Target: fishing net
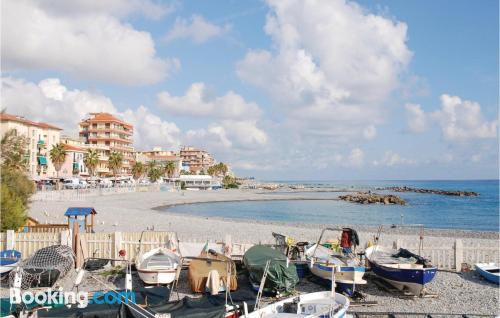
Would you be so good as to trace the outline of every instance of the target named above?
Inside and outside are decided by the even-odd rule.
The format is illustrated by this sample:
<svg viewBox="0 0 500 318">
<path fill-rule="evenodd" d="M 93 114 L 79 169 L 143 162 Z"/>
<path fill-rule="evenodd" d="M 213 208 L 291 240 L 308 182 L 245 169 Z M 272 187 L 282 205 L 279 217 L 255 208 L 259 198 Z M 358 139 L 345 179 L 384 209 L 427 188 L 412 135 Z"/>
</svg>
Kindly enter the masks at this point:
<svg viewBox="0 0 500 318">
<path fill-rule="evenodd" d="M 9 273 L 9 285 L 13 286 L 15 277 L 17 272 L 21 277 L 21 289 L 27 289 L 35 287 L 52 287 L 57 280 L 64 277 L 74 266 L 75 260 L 75 256 L 71 247 L 62 245 L 54 245 L 40 249 L 27 259 L 22 262 L 19 267 Z"/>
</svg>

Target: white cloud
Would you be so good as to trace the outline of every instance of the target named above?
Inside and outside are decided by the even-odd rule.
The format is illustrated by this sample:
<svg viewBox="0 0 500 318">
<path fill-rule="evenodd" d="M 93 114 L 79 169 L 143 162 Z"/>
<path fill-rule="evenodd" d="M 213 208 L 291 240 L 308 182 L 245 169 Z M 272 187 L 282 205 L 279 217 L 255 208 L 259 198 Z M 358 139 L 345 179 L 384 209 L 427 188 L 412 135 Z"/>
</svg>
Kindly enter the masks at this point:
<svg viewBox="0 0 500 318">
<path fill-rule="evenodd" d="M 180 67 L 180 62 L 176 59 L 162 59 L 156 56 L 154 41 L 149 33 L 134 29 L 130 24 L 121 22 L 118 16 L 128 14 L 140 7 L 149 12 L 154 10 L 140 4 L 149 4 L 154 7 L 152 2 L 144 0 L 125 1 L 115 0 L 111 2 L 104 1 L 101 5 L 94 3 L 79 1 L 73 7 L 64 1 L 37 2 L 26 0 L 8 0 L 2 2 L 2 43 L 1 50 L 3 71 L 24 70 L 49 70 L 69 74 L 75 77 L 129 85 L 138 85 L 154 83 L 163 79 Z M 127 3 L 132 5 L 121 5 Z"/>
<path fill-rule="evenodd" d="M 243 97 L 231 91 L 220 97 L 211 95 L 204 83 L 193 83 L 183 96 L 173 96 L 169 93 L 165 91 L 161 92 L 157 95 L 158 105 L 161 109 L 165 110 L 174 115 L 201 117 L 207 117 L 225 119 L 239 119 L 256 118 L 261 115 L 261 111 L 258 105 L 252 102 L 246 102 Z"/>
<path fill-rule="evenodd" d="M 435 112 L 431 115 L 439 124 L 445 139 L 453 141 L 464 141 L 474 139 L 497 138 L 498 120 L 486 121 L 483 117 L 479 103 L 471 101 L 463 100 L 460 97 L 443 94 L 441 97 L 441 109 Z"/>
<path fill-rule="evenodd" d="M 364 152 L 359 148 L 356 148 L 352 149 L 348 157 L 347 156 L 347 161 L 344 163 L 348 166 L 357 167 L 361 167 L 364 163 Z"/>
<path fill-rule="evenodd" d="M 45 0 L 36 2 L 37 6 L 49 12 L 59 15 L 79 15 L 83 13 L 88 14 L 92 14 L 96 13 L 103 14 L 111 14 L 121 18 L 138 13 L 152 19 L 158 19 L 174 11 L 175 5 L 173 4 L 169 5 L 161 4 L 148 0 L 113 0 L 99 1 L 77 0 L 68 1 L 52 0 Z"/>
<path fill-rule="evenodd" d="M 110 99 L 100 94 L 76 89 L 72 90 L 61 84 L 60 79 L 52 78 L 42 80 L 37 84 L 18 79 L 8 77 L 2 79 L 2 96 L 1 103 L 8 113 L 23 116 L 27 119 L 49 123 L 64 129 L 64 134 L 77 135 L 79 122 L 92 112 L 106 112 L 115 114 L 134 125 L 134 145 L 143 150 L 157 145 L 167 148 L 180 146 L 181 132 L 175 123 L 166 122 L 159 117 L 153 114 L 145 107 L 141 106 L 136 109 L 128 109 L 120 113 Z"/>
<path fill-rule="evenodd" d="M 312 134 L 335 137 L 339 139 L 374 138 L 376 133 L 375 126 L 383 121 L 382 103 L 398 85 L 399 76 L 409 63 L 412 55 L 406 45 L 406 24 L 368 13 L 354 3 L 338 0 L 318 1 L 287 0 L 283 1 L 267 0 L 271 9 L 264 30 L 272 39 L 275 50 L 251 50 L 237 65 L 237 73 L 241 79 L 265 91 L 279 108 L 295 125 L 302 135 Z"/>
<path fill-rule="evenodd" d="M 43 80 L 37 84 L 14 78 L 7 77 L 2 79 L 2 96 L 1 101 L 2 107 L 6 107 L 6 112 L 24 116 L 28 119 L 50 123 L 64 129 L 65 131 L 74 133 L 78 131 L 78 123 L 88 112 L 107 112 L 114 113 L 117 111 L 110 99 L 99 94 L 92 93 L 87 91 L 73 90 L 68 90 L 65 86 L 61 84 L 59 79 L 51 78 Z"/>
<path fill-rule="evenodd" d="M 424 132 L 427 128 L 427 120 L 425 112 L 422 109 L 420 105 L 416 104 L 409 104 L 409 103 L 405 105 L 407 116 L 409 131 L 415 133 L 419 133 Z"/>
<path fill-rule="evenodd" d="M 414 160 L 401 157 L 399 154 L 392 151 L 386 151 L 382 159 L 379 161 L 374 161 L 373 164 L 375 166 L 387 166 L 389 167 L 401 165 L 412 165 L 416 164 L 416 161 Z"/>
<path fill-rule="evenodd" d="M 141 105 L 136 110 L 128 109 L 121 114 L 124 120 L 134 125 L 134 143 L 139 150 L 146 150 L 151 149 L 156 146 L 160 146 L 166 149 L 177 149 L 181 143 L 181 132 L 175 123 L 162 120 L 159 116 L 153 114 L 145 107 Z"/>
<path fill-rule="evenodd" d="M 423 111 L 420 105 L 416 104 L 409 104 L 405 105 L 407 113 L 409 130 L 415 133 L 420 133 L 426 130 L 430 122 L 437 124 L 440 128 L 444 139 L 453 142 L 460 142 L 477 139 L 488 139 L 497 138 L 498 120 L 487 121 L 482 114 L 480 103 L 461 99 L 460 97 L 444 94 L 440 96 L 441 104 L 441 108 L 433 112 L 427 113 Z"/>
<path fill-rule="evenodd" d="M 475 154 L 471 156 L 471 161 L 475 163 L 480 162 L 482 158 L 482 155 L 480 154 Z"/>
<path fill-rule="evenodd" d="M 185 19 L 181 18 L 177 18 L 175 23 L 171 30 L 167 34 L 165 38 L 168 41 L 173 41 L 178 39 L 187 38 L 191 39 L 194 43 L 199 44 L 205 43 L 212 38 L 220 36 L 228 32 L 231 27 L 227 24 L 223 26 L 219 26 L 210 22 L 205 20 L 203 16 L 197 15 L 193 15 L 189 21 Z"/>
</svg>

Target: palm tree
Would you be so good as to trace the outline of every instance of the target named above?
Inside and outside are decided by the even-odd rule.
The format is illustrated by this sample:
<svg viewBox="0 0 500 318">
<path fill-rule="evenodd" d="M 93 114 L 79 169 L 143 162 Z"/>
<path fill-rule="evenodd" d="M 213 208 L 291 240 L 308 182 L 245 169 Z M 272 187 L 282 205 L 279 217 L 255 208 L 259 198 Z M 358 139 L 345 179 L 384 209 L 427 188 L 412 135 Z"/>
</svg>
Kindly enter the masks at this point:
<svg viewBox="0 0 500 318">
<path fill-rule="evenodd" d="M 164 168 L 165 172 L 166 173 L 168 178 L 172 178 L 176 170 L 176 165 L 174 161 L 169 161 L 165 164 Z"/>
<path fill-rule="evenodd" d="M 116 177 L 122 167 L 123 161 L 123 157 L 122 153 L 116 152 L 112 152 L 109 157 L 108 161 L 108 165 L 109 169 L 113 171 L 113 175 L 115 180 L 115 186 L 116 184 Z"/>
<path fill-rule="evenodd" d="M 223 176 L 227 176 L 226 175 L 228 171 L 228 169 L 227 165 L 221 162 L 218 165 L 218 170 Z"/>
<path fill-rule="evenodd" d="M 146 170 L 149 174 L 149 170 L 150 171 L 157 167 L 157 162 L 154 160 L 150 161 L 149 160 L 146 164 Z"/>
<path fill-rule="evenodd" d="M 96 149 L 88 149 L 83 161 L 85 165 L 89 170 L 91 176 L 93 177 L 96 169 L 99 163 L 99 157 L 98 153 Z"/>
<path fill-rule="evenodd" d="M 132 167 L 132 174 L 134 179 L 136 180 L 140 178 L 144 173 L 145 171 L 145 167 L 143 163 L 141 162 L 135 162 L 133 166 Z"/>
<path fill-rule="evenodd" d="M 66 159 L 66 157 L 67 153 L 63 143 L 59 143 L 55 145 L 54 145 L 50 151 L 49 154 L 51 160 L 54 165 L 56 171 L 56 175 L 58 179 L 59 177 L 59 172 Z"/>
<path fill-rule="evenodd" d="M 150 180 L 150 182 L 154 183 L 155 182 L 162 176 L 162 172 L 159 168 L 155 167 L 148 171 L 148 176 Z"/>
</svg>

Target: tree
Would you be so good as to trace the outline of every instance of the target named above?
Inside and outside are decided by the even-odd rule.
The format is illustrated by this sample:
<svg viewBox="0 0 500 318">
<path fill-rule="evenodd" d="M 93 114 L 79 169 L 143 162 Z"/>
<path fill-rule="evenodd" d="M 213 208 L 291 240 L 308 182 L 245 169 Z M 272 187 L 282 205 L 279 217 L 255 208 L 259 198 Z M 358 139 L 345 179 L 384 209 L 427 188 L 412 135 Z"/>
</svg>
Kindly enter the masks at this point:
<svg viewBox="0 0 500 318">
<path fill-rule="evenodd" d="M 1 145 L 1 173 L 0 222 L 2 231 L 10 229 L 16 230 L 23 225 L 26 219 L 26 212 L 31 195 L 36 191 L 33 183 L 28 177 L 26 173 L 25 157 L 28 147 L 27 137 L 16 136 L 15 131 L 10 131 L 5 134 L 0 143 Z"/>
<path fill-rule="evenodd" d="M 132 167 L 132 174 L 134 179 L 136 180 L 140 178 L 144 175 L 145 170 L 145 166 L 144 165 L 142 162 L 135 162 L 133 166 Z"/>
<path fill-rule="evenodd" d="M 176 165 L 174 161 L 168 161 L 165 165 L 164 169 L 166 174 L 168 178 L 172 178 L 173 177 L 176 170 Z"/>
<path fill-rule="evenodd" d="M 146 170 L 149 174 L 149 170 L 150 171 L 157 167 L 157 162 L 154 160 L 150 161 L 149 160 L 146 164 Z"/>
<path fill-rule="evenodd" d="M 211 176 L 213 177 L 214 176 L 218 173 L 217 172 L 216 166 L 211 166 L 207 169 L 207 173 Z"/>
<path fill-rule="evenodd" d="M 57 178 L 59 178 L 59 173 L 66 159 L 66 157 L 67 153 L 63 143 L 59 143 L 55 145 L 54 145 L 50 151 L 49 154 L 51 160 L 54 165 L 56 172 Z"/>
<path fill-rule="evenodd" d="M 99 157 L 98 153 L 96 149 L 88 149 L 86 155 L 85 153 L 84 160 L 83 160 L 85 165 L 89 170 L 91 176 L 93 177 L 95 173 L 95 171 L 99 163 Z"/>
<path fill-rule="evenodd" d="M 116 179 L 117 175 L 122 167 L 123 163 L 123 157 L 122 153 L 116 152 L 112 152 L 109 157 L 108 162 L 108 167 L 113 173 L 113 175 L 115 179 L 115 185 L 116 183 Z"/>
<path fill-rule="evenodd" d="M 162 174 L 162 172 L 158 167 L 154 167 L 148 171 L 148 176 L 151 182 L 153 183 L 157 181 L 157 180 L 161 178 Z"/>
<path fill-rule="evenodd" d="M 0 142 L 1 158 L 1 163 L 3 167 L 10 168 L 19 171 L 25 172 L 28 162 L 29 155 L 28 151 L 29 141 L 25 136 L 17 136 L 16 130 L 12 129 L 7 131 L 4 136 Z"/>
<path fill-rule="evenodd" d="M 239 184 L 234 177 L 229 176 L 225 176 L 222 181 L 222 183 L 225 189 L 238 188 L 239 186 Z"/>
</svg>

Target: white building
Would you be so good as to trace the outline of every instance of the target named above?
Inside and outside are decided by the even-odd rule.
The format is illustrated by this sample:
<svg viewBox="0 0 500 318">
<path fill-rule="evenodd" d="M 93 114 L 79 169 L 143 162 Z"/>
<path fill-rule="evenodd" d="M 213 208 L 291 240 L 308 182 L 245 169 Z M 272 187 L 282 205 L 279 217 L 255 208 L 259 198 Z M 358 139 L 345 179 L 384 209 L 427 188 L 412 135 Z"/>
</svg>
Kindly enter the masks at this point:
<svg viewBox="0 0 500 318">
<path fill-rule="evenodd" d="M 208 190 L 212 189 L 213 184 L 213 180 L 211 176 L 209 175 L 180 175 L 179 180 L 179 181 L 183 182 L 187 190 L 188 189 Z"/>
<path fill-rule="evenodd" d="M 28 162 L 27 170 L 32 179 L 56 178 L 56 170 L 50 159 L 49 154 L 51 148 L 60 142 L 60 133 L 62 129 L 45 123 L 31 121 L 21 116 L 12 115 L 4 113 L 0 113 L 0 139 L 10 130 L 14 130 L 17 135 L 28 137 L 29 143 L 25 157 Z"/>
</svg>

